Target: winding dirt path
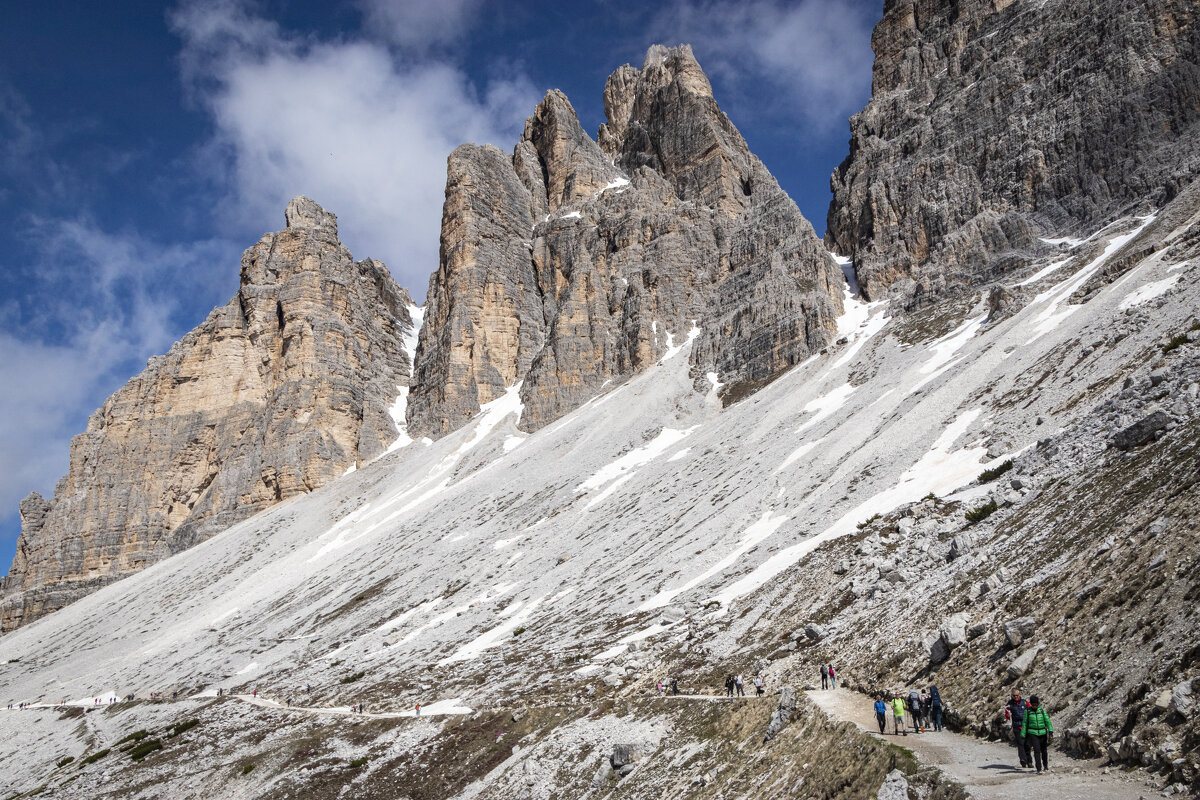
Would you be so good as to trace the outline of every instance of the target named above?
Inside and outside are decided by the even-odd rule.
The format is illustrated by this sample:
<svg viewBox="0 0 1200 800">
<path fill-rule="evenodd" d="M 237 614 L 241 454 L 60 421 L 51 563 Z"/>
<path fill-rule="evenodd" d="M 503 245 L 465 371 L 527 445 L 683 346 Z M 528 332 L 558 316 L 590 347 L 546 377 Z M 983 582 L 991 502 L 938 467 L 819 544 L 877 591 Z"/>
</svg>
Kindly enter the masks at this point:
<svg viewBox="0 0 1200 800">
<path fill-rule="evenodd" d="M 891 733 L 891 714 L 886 740 L 912 751 L 922 763 L 936 766 L 960 783 L 978 800 L 1030 800 L 1035 797 L 1050 800 L 1149 800 L 1160 791 L 1137 777 L 1126 775 L 1115 769 L 1105 775 L 1101 761 L 1074 759 L 1052 748 L 1049 754 L 1051 772 L 1041 775 L 1019 768 L 1015 748 L 1005 742 L 991 742 L 946 731 L 898 736 Z M 853 723 L 868 733 L 879 736 L 871 698 L 845 689 L 807 691 L 808 698 L 831 717 Z"/>
<path fill-rule="evenodd" d="M 288 705 L 265 697 L 248 694 L 233 694 L 235 699 L 260 707 L 300 713 L 382 719 L 396 718 L 433 717 L 469 714 L 473 713 L 473 709 L 460 705 L 457 700 L 436 701 L 427 705 L 422 705 L 418 715 L 415 708 L 404 711 L 355 713 L 351 711 L 349 706 L 310 707 L 295 705 Z"/>
</svg>

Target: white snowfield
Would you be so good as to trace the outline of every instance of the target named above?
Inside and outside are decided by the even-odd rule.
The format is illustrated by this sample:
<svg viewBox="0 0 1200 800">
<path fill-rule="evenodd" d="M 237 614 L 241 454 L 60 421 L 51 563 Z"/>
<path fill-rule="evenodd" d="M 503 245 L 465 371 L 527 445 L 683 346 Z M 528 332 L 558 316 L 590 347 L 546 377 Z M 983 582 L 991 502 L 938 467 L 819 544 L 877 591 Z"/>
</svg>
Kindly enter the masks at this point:
<svg viewBox="0 0 1200 800">
<path fill-rule="evenodd" d="M 818 545 L 854 532 L 858 523 L 932 492 L 944 496 L 970 483 L 982 470 L 1046 436 L 1092 403 L 1063 403 L 1135 350 L 1162 335 L 1152 318 L 1143 331 L 1029 391 L 1028 376 L 1045 359 L 1063 359 L 1117 317 L 1154 299 L 1189 303 L 1171 288 L 1196 285 L 1193 269 L 1149 259 L 1080 307 L 1067 302 L 1076 287 L 1135 236 L 1109 239 L 1100 258 L 1074 272 L 1065 263 L 1044 274 L 1038 295 L 1017 314 L 992 326 L 985 322 L 986 299 L 912 347 L 894 337 L 886 303 L 849 302 L 844 344 L 805 361 L 762 390 L 727 408 L 694 390 L 686 354 L 668 358 L 531 436 L 519 431 L 519 387 L 513 387 L 462 429 L 436 442 L 408 442 L 312 494 L 287 500 L 199 545 L 0 639 L 0 703 L 167 693 L 270 691 L 276 698 L 307 683 L 336 695 L 341 677 L 362 670 L 361 686 L 417 679 L 431 687 L 411 694 L 437 708 L 487 709 L 519 687 L 544 679 L 555 654 L 576 654 L 580 675 L 594 674 L 640 638 L 686 636 L 686 618 L 719 617 L 730 627 L 717 643 L 730 649 L 757 614 L 737 615 Z M 29 714 L 0 714 L 0 775 L 31 766 L 20 750 Z"/>
</svg>

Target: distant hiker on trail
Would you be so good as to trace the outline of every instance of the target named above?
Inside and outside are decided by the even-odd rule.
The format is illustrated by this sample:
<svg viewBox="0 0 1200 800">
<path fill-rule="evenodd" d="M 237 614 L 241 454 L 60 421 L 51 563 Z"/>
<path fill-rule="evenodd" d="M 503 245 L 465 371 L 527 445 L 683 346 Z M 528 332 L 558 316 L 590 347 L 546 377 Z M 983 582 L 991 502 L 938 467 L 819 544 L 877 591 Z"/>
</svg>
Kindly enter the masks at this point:
<svg viewBox="0 0 1200 800">
<path fill-rule="evenodd" d="M 253 697 L 256 698 L 257 698 L 257 689 L 254 689 L 252 693 Z"/>
<path fill-rule="evenodd" d="M 891 702 L 894 724 L 894 731 L 896 736 L 902 734 L 907 737 L 907 731 L 904 718 L 905 710 L 905 700 L 899 696 L 895 696 Z"/>
<path fill-rule="evenodd" d="M 753 682 L 756 688 L 756 696 L 761 696 L 765 694 L 764 682 L 761 676 L 756 675 L 753 680 Z"/>
<path fill-rule="evenodd" d="M 876 695 L 877 698 L 874 704 L 874 709 L 879 729 L 881 735 L 885 733 L 886 725 L 886 713 L 887 705 L 883 700 L 881 695 Z"/>
<path fill-rule="evenodd" d="M 1029 701 L 1029 706 L 1025 715 L 1021 733 L 1026 743 L 1027 749 L 1032 751 L 1032 755 L 1036 768 L 1036 773 L 1040 775 L 1045 771 L 1049 771 L 1047 746 L 1053 737 L 1053 728 L 1049 714 L 1041 705 L 1038 695 L 1032 695 Z"/>
<path fill-rule="evenodd" d="M 673 695 L 679 695 L 678 678 L 672 678 L 671 685 L 671 690 Z"/>
<path fill-rule="evenodd" d="M 1005 709 L 1005 719 L 1010 722 L 1014 742 L 1018 752 L 1020 767 L 1025 768 L 1032 766 L 1032 761 L 1023 730 L 1025 718 L 1029 708 L 1029 704 L 1021 698 L 1019 690 L 1012 689 L 1010 700 Z"/>
<path fill-rule="evenodd" d="M 307 684 L 309 685 L 306 685 L 306 692 L 307 694 L 311 694 L 311 684 Z"/>
<path fill-rule="evenodd" d="M 822 689 L 829 689 L 829 668 L 825 663 L 821 663 L 820 668 L 821 679 L 822 685 Z"/>
<path fill-rule="evenodd" d="M 910 690 L 908 697 L 908 708 L 914 727 L 914 732 L 922 732 L 920 725 L 921 721 L 920 716 L 920 699 L 918 691 L 915 688 Z"/>
<path fill-rule="evenodd" d="M 735 688 L 733 676 L 727 675 L 725 682 L 726 693 L 728 697 L 733 697 L 734 695 Z"/>
<path fill-rule="evenodd" d="M 743 677 L 739 672 L 734 679 L 736 691 L 738 697 L 744 697 L 745 695 L 743 681 Z"/>
<path fill-rule="evenodd" d="M 934 731 L 940 732 L 942 729 L 942 717 L 943 705 L 937 685 L 933 685 L 929 686 L 931 717 Z"/>
<path fill-rule="evenodd" d="M 419 702 L 418 702 L 415 707 L 415 714 L 418 718 L 420 715 L 421 707 Z"/>
<path fill-rule="evenodd" d="M 831 663 L 828 666 L 828 672 L 832 690 L 837 688 L 836 679 L 836 675 L 834 667 Z"/>
<path fill-rule="evenodd" d="M 931 697 L 927 689 L 921 691 L 920 696 L 920 706 L 922 725 L 923 729 L 928 729 L 932 727 L 930 722 L 931 704 Z"/>
<path fill-rule="evenodd" d="M 656 683 L 657 694 L 662 695 L 664 691 L 664 686 L 661 680 Z"/>
</svg>

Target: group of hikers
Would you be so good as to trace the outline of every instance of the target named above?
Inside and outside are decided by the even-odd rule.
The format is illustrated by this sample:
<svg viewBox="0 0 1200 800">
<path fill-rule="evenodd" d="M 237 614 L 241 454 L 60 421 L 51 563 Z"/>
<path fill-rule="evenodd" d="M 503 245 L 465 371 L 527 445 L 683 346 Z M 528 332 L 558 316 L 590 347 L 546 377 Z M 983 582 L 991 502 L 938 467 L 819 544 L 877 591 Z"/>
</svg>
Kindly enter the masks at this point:
<svg viewBox="0 0 1200 800">
<path fill-rule="evenodd" d="M 835 668 L 832 664 L 820 663 L 820 672 L 822 685 L 822 689 L 837 688 Z"/>
<path fill-rule="evenodd" d="M 943 730 L 942 722 L 943 704 L 937 686 L 932 685 L 925 689 L 911 689 L 906 697 L 899 693 L 887 692 L 877 694 L 874 704 L 876 719 L 881 735 L 886 732 L 888 710 L 892 713 L 894 731 L 895 735 L 908 735 L 906 715 L 911 724 L 914 733 Z"/>
<path fill-rule="evenodd" d="M 1005 720 L 1009 723 L 1013 740 L 1017 749 L 1020 768 L 1034 768 L 1039 775 L 1049 770 L 1048 759 L 1048 746 L 1053 740 L 1053 725 L 1049 714 L 1035 694 L 1027 701 L 1023 699 L 1019 690 L 1013 689 L 1004 711 Z M 926 690 L 910 689 L 906 697 L 898 693 L 887 692 L 876 695 L 874 710 L 880 734 L 886 733 L 888 712 L 891 712 L 894 734 L 907 736 L 909 724 L 915 733 L 943 731 L 942 718 L 944 706 L 937 686 L 931 685 Z"/>
<path fill-rule="evenodd" d="M 728 697 L 746 697 L 743 677 L 741 673 L 731 675 L 727 675 L 724 686 Z M 761 696 L 765 694 L 765 686 L 762 676 L 756 673 L 752 679 L 753 684 L 756 690 L 756 696 Z"/>
</svg>

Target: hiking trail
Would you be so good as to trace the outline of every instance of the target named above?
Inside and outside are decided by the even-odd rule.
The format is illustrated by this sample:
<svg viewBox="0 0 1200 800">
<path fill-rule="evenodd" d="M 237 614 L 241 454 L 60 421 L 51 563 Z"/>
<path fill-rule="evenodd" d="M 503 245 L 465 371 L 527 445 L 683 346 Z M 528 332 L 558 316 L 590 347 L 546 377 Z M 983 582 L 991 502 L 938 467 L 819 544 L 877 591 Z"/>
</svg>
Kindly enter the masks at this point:
<svg viewBox="0 0 1200 800">
<path fill-rule="evenodd" d="M 889 711 L 886 741 L 912 751 L 923 764 L 936 766 L 963 786 L 978 800 L 1027 800 L 1032 797 L 1050 800 L 1147 800 L 1158 795 L 1160 790 L 1138 778 L 1125 775 L 1115 767 L 1105 774 L 1102 760 L 1087 760 L 1070 757 L 1051 746 L 1049 754 L 1050 772 L 1038 776 L 1033 770 L 1019 769 L 1016 749 L 1008 742 L 988 741 L 943 730 L 939 732 L 913 733 L 910 727 L 908 736 L 892 734 L 892 717 Z M 804 692 L 810 700 L 832 718 L 853 723 L 866 732 L 879 736 L 873 708 L 873 698 L 851 690 L 840 688 L 831 690 L 809 690 Z"/>
</svg>

